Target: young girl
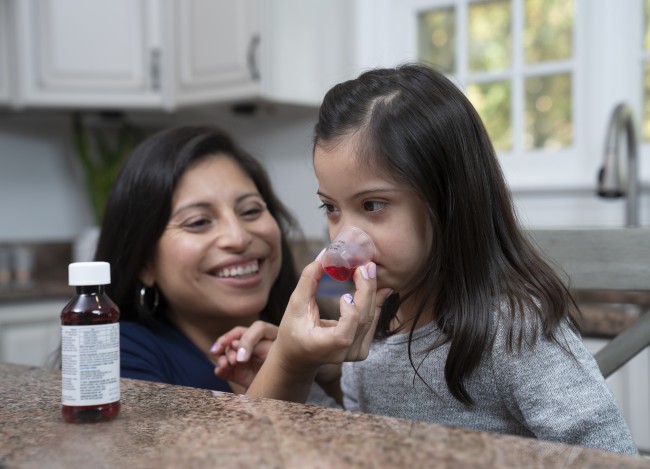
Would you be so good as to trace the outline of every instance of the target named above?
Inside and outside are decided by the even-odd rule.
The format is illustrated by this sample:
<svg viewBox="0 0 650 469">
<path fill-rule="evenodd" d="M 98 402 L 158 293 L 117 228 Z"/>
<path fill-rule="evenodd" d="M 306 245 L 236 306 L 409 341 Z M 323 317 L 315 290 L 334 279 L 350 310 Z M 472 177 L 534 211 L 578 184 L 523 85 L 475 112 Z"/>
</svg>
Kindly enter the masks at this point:
<svg viewBox="0 0 650 469">
<path fill-rule="evenodd" d="M 318 261 L 307 266 L 290 301 L 269 354 L 249 388 L 249 395 L 304 401 L 310 383 L 320 365 L 343 362 L 341 380 L 344 408 L 494 432 L 526 436 L 632 454 L 638 451 L 595 362 L 582 344 L 573 316 L 578 310 L 565 286 L 522 233 L 493 148 L 478 114 L 463 94 L 444 76 L 425 66 L 409 65 L 393 69 L 374 70 L 332 88 L 324 98 L 315 132 L 313 161 L 332 239 L 343 225 L 355 225 L 369 233 L 378 251 L 373 261 L 355 273 L 356 294 L 342 299 L 339 322 L 320 321 L 314 295 L 323 270 Z"/>
</svg>

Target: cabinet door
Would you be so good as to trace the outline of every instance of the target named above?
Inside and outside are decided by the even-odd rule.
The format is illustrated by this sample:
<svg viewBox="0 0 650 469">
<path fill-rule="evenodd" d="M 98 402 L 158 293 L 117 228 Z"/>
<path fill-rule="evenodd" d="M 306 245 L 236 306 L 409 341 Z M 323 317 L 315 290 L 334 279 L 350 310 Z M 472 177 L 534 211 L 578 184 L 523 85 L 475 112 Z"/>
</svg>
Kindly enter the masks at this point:
<svg viewBox="0 0 650 469">
<path fill-rule="evenodd" d="M 35 302 L 10 304 L 0 306 L 0 362 L 6 362 L 38 366 L 44 366 L 48 364 L 60 344 L 60 313 L 67 301 L 66 299 Z"/>
<path fill-rule="evenodd" d="M 10 45 L 11 36 L 10 35 L 10 23 L 9 0 L 0 0 L 0 104 L 11 103 L 11 71 L 9 63 Z"/>
<path fill-rule="evenodd" d="M 344 0 L 330 0 L 326 1 L 314 0 L 265 0 L 262 4 L 262 29 L 264 34 L 262 38 L 262 92 L 264 97 L 272 101 L 312 106 L 318 106 L 327 90 L 336 83 L 354 77 L 358 71 L 356 56 L 357 45 L 355 41 L 356 1 Z"/>
<path fill-rule="evenodd" d="M 155 46 L 157 2 L 152 0 L 22 0 L 17 3 L 19 44 L 21 52 L 21 95 L 26 105 L 53 106 L 107 106 L 111 107 L 154 104 L 160 101 L 156 79 L 150 72 L 156 69 L 158 57 Z"/>
<path fill-rule="evenodd" d="M 257 62 L 259 37 L 258 4 L 256 0 L 178 0 L 175 4 L 174 20 L 176 28 L 176 62 L 174 68 L 177 100 L 184 104 L 257 97 L 259 91 L 259 75 Z"/>
</svg>

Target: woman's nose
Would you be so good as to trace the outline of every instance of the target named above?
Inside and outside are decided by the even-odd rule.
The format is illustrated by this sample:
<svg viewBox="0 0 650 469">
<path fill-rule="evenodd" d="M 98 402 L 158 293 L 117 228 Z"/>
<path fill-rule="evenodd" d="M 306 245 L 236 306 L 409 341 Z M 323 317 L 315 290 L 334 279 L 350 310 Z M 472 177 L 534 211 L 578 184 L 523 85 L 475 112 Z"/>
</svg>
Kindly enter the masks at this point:
<svg viewBox="0 0 650 469">
<path fill-rule="evenodd" d="M 252 236 L 246 228 L 242 224 L 240 220 L 235 217 L 228 217 L 221 220 L 220 225 L 221 225 L 216 238 L 216 243 L 220 248 L 224 249 L 245 250 L 252 242 Z"/>
</svg>

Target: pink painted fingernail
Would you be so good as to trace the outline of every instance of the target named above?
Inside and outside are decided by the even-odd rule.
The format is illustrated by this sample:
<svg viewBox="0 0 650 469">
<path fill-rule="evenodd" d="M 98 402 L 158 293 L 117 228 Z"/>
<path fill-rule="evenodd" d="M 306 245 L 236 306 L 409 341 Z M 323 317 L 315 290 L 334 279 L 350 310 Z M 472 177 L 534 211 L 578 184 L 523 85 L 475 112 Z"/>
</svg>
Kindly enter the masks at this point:
<svg viewBox="0 0 650 469">
<path fill-rule="evenodd" d="M 220 347 L 220 344 L 217 342 L 215 342 L 210 349 L 210 352 L 214 354 L 217 353 Z"/>
<path fill-rule="evenodd" d="M 345 301 L 349 304 L 354 304 L 354 302 L 353 298 L 351 294 L 348 293 L 343 296 L 343 297 Z"/>
<path fill-rule="evenodd" d="M 369 279 L 369 273 L 365 266 L 360 266 L 359 269 L 364 279 Z"/>
<path fill-rule="evenodd" d="M 377 271 L 376 264 L 373 262 L 369 264 L 368 273 L 369 277 L 373 279 L 376 278 L 376 269 Z"/>
<path fill-rule="evenodd" d="M 236 358 L 238 362 L 242 362 L 246 361 L 247 356 L 247 352 L 245 348 L 242 347 L 238 349 Z"/>
</svg>

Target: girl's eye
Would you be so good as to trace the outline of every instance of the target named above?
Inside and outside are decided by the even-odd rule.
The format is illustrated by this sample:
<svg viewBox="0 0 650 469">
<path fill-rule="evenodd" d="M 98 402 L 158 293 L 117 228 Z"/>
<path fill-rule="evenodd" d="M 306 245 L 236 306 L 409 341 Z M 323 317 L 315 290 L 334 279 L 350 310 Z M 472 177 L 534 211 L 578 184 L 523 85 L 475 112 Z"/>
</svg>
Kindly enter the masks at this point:
<svg viewBox="0 0 650 469">
<path fill-rule="evenodd" d="M 363 203 L 363 209 L 369 212 L 374 212 L 379 211 L 385 208 L 388 205 L 384 202 L 378 201 L 367 201 Z"/>
<path fill-rule="evenodd" d="M 335 212 L 336 210 L 334 206 L 334 205 L 327 203 L 321 203 L 323 204 L 319 206 L 319 209 L 324 211 L 326 214 L 330 214 Z"/>
</svg>

